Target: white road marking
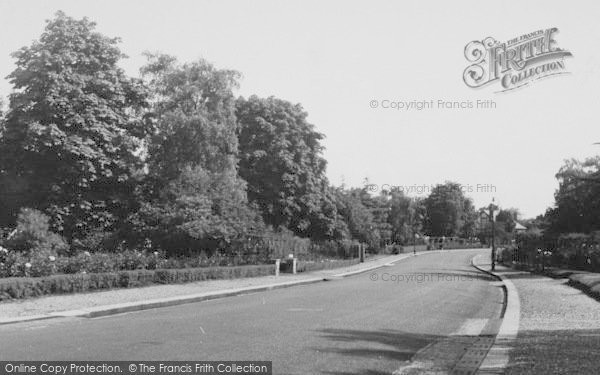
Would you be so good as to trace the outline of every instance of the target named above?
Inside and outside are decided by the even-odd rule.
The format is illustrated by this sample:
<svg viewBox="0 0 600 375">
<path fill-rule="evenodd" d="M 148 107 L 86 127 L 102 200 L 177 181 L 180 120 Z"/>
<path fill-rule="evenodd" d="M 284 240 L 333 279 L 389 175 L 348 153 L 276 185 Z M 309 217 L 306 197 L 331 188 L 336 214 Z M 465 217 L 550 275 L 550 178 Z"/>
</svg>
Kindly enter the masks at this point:
<svg viewBox="0 0 600 375">
<path fill-rule="evenodd" d="M 392 375 L 404 375 L 415 374 L 440 375 L 447 375 L 447 372 L 441 370 L 436 368 L 433 362 L 429 361 L 425 362 L 415 361 L 417 362 L 412 362 L 394 371 Z"/>
<path fill-rule="evenodd" d="M 467 319 L 465 323 L 457 330 L 449 336 L 479 336 L 486 325 L 489 319 Z"/>
</svg>

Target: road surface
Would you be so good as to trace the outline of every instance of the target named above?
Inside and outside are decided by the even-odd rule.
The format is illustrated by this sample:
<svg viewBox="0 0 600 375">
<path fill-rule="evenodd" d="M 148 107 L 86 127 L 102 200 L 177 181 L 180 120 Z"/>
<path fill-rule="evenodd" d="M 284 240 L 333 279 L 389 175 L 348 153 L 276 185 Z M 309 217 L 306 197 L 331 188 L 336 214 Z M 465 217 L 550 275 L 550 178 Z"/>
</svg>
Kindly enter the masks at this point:
<svg viewBox="0 0 600 375">
<path fill-rule="evenodd" d="M 480 345 L 479 338 L 493 335 L 497 328 L 503 305 L 503 290 L 490 278 L 470 266 L 470 258 L 485 251 L 454 250 L 446 252 L 426 254 L 359 275 L 320 283 L 172 307 L 92 319 L 82 318 L 68 318 L 0 326 L 0 360 L 273 360 L 274 374 L 366 374 L 419 373 L 422 365 L 448 370 L 461 366 L 461 359 L 473 346 Z"/>
</svg>

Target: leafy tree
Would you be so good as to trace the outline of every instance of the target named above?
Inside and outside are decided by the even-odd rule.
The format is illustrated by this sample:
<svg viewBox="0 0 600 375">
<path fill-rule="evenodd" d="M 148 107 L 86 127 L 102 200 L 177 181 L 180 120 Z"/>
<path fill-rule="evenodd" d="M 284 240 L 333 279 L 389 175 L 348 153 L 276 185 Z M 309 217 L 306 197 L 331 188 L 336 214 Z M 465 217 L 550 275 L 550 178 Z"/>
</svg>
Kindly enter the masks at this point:
<svg viewBox="0 0 600 375">
<path fill-rule="evenodd" d="M 10 185 L 7 194 L 2 194 L 9 202 L 4 201 L 2 206 L 10 208 L 13 220 L 18 206 L 28 206 L 42 209 L 51 216 L 53 227 L 70 238 L 81 236 L 92 227 L 112 228 L 130 209 L 130 197 L 134 184 L 133 175 L 142 164 L 137 152 L 147 130 L 142 117 L 142 111 L 146 103 L 146 91 L 139 81 L 127 77 L 117 64 L 124 57 L 117 46 L 119 39 L 107 37 L 95 31 L 95 24 L 87 19 L 76 20 L 59 11 L 53 20 L 48 21 L 45 30 L 38 40 L 14 53 L 17 67 L 8 77 L 15 90 L 11 95 L 4 132 L 0 141 L 0 168 L 4 187 Z"/>
<path fill-rule="evenodd" d="M 495 234 L 495 241 L 499 244 L 508 244 L 514 239 L 516 234 L 514 230 L 518 219 L 520 215 L 518 209 L 514 208 L 503 209 L 495 205 L 494 204 L 495 218 L 494 222 Z M 489 243 L 492 233 L 492 224 L 489 217 L 489 207 L 483 207 L 479 209 L 481 219 L 480 224 L 477 226 L 475 236 L 477 236 L 482 243 Z"/>
<path fill-rule="evenodd" d="M 257 212 L 247 203 L 246 184 L 237 174 L 237 139 L 233 90 L 237 85 L 238 72 L 219 70 L 203 59 L 190 63 L 180 64 L 172 56 L 157 54 L 148 54 L 148 64 L 141 69 L 152 94 L 152 114 L 156 129 L 147 146 L 148 176 L 143 196 L 144 203 L 139 211 L 130 217 L 131 232 L 134 236 L 130 241 L 139 242 L 148 238 L 160 247 L 172 252 L 179 251 L 191 252 L 206 248 L 227 248 L 226 243 L 249 232 L 263 231 Z"/>
<path fill-rule="evenodd" d="M 388 221 L 392 229 L 392 241 L 399 244 L 411 244 L 414 239 L 414 235 L 420 233 L 423 227 L 423 221 L 426 216 L 425 207 L 421 199 L 407 197 L 402 191 L 392 191 L 390 201 L 390 212 Z"/>
<path fill-rule="evenodd" d="M 495 242 L 497 244 L 508 244 L 514 237 L 513 233 L 506 230 L 506 225 L 504 225 L 504 222 L 496 222 L 494 226 Z M 483 243 L 487 243 L 491 240 L 492 234 L 492 223 L 486 220 L 483 225 L 476 234 L 479 239 Z"/>
<path fill-rule="evenodd" d="M 518 209 L 510 208 L 512 209 L 500 209 L 496 217 L 496 221 L 499 225 L 503 226 L 503 228 L 507 233 L 511 233 L 514 231 L 518 217 Z"/>
<path fill-rule="evenodd" d="M 366 187 L 361 190 L 361 200 L 363 204 L 370 212 L 373 218 L 373 228 L 378 234 L 380 243 L 376 245 L 378 248 L 390 244 L 392 241 L 392 227 L 389 221 L 390 211 L 391 209 L 388 192 L 383 190 L 378 196 L 372 196 Z M 370 186 L 368 179 L 365 179 L 364 186 Z"/>
<path fill-rule="evenodd" d="M 371 210 L 363 204 L 363 195 L 366 193 L 364 189 L 357 188 L 346 190 L 340 188 L 336 190 L 336 195 L 337 211 L 347 227 L 351 238 L 367 244 L 372 248 L 377 248 L 380 246 L 381 236 L 378 229 Z"/>
<path fill-rule="evenodd" d="M 328 181 L 325 175 L 326 162 L 321 155 L 323 148 L 321 142 L 323 135 L 315 131 L 313 126 L 307 122 L 307 114 L 300 105 L 272 97 L 264 99 L 253 96 L 248 99 L 239 98 L 236 104 L 236 111 L 239 123 L 240 174 L 248 183 L 248 198 L 259 206 L 265 222 L 275 227 L 286 227 L 301 236 L 308 236 L 314 238 L 328 238 L 333 235 L 335 224 L 335 205 L 328 193 Z"/>
<path fill-rule="evenodd" d="M 130 218 L 130 226 L 124 229 L 134 244 L 149 238 L 155 247 L 165 250 L 170 254 L 196 253 L 200 250 L 214 251 L 218 249 L 226 250 L 230 241 L 247 233 L 261 233 L 264 229 L 257 217 L 256 212 L 248 207 L 243 183 L 237 175 L 224 173 L 218 174 L 209 172 L 198 166 L 194 168 L 188 167 L 177 177 L 160 190 L 159 196 L 148 202 L 143 202 L 141 209 Z"/>
<path fill-rule="evenodd" d="M 465 235 L 465 229 L 471 230 L 465 227 L 465 223 L 474 224 L 475 220 L 475 215 L 472 203 L 469 199 L 465 197 L 460 184 L 449 182 L 442 185 L 438 184 L 432 190 L 431 194 L 426 198 L 424 202 L 427 212 L 427 216 L 425 224 L 426 232 L 432 236 L 454 236 Z"/>
<path fill-rule="evenodd" d="M 468 198 L 464 198 L 463 203 L 463 208 L 461 218 L 461 227 L 459 231 L 460 237 L 465 238 L 470 238 L 475 236 L 476 232 L 476 226 L 478 215 L 473 204 L 472 200 Z"/>
<path fill-rule="evenodd" d="M 208 62 L 202 59 L 189 63 L 179 64 L 174 56 L 146 53 L 149 62 L 141 69 L 144 78 L 152 93 L 152 109 L 157 128 L 149 145 L 149 162 L 152 174 L 168 181 L 173 178 L 177 178 L 187 167 L 199 165 L 209 172 L 235 171 L 237 163 L 238 143 L 236 132 L 237 128 L 235 113 L 235 98 L 232 91 L 238 87 L 239 72 L 218 69 Z"/>
<path fill-rule="evenodd" d="M 589 233 L 596 230 L 600 230 L 600 155 L 583 161 L 573 159 L 565 161 L 556 176 L 559 182 L 559 187 L 555 194 L 555 206 L 546 213 L 546 220 L 549 225 L 549 231 L 553 233 L 563 233 L 574 232 Z"/>
</svg>

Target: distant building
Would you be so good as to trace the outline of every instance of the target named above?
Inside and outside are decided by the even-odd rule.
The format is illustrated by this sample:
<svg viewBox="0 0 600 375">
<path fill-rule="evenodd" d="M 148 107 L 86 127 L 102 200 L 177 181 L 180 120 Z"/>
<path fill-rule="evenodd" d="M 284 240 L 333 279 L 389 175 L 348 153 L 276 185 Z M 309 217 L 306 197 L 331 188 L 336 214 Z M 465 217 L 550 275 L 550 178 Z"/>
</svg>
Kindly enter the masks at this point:
<svg viewBox="0 0 600 375">
<path fill-rule="evenodd" d="M 517 233 L 523 232 L 527 230 L 527 228 L 521 224 L 519 222 L 515 221 L 515 226 L 514 231 Z"/>
</svg>

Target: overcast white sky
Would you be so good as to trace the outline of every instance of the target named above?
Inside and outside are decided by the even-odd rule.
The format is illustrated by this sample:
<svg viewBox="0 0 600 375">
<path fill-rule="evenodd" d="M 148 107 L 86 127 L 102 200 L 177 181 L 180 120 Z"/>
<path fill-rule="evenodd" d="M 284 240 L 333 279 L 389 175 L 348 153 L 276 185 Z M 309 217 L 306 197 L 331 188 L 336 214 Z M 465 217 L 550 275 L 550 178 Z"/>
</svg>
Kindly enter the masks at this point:
<svg viewBox="0 0 600 375">
<path fill-rule="evenodd" d="M 303 104 L 312 123 L 327 137 L 325 144 L 329 178 L 334 185 L 362 186 L 365 176 L 374 184 L 402 186 L 435 184 L 451 179 L 475 190 L 478 184 L 494 185 L 495 193 L 469 192 L 478 207 L 488 204 L 493 196 L 503 207 L 517 207 L 527 218 L 543 213 L 552 202 L 557 183 L 554 176 L 565 158 L 584 158 L 600 151 L 590 144 L 600 139 L 597 117 L 600 98 L 600 3 L 594 0 L 570 2 L 548 0 L 521 2 L 477 1 L 289 1 L 157 0 L 49 1 L 0 0 L 0 77 L 5 77 L 15 68 L 10 53 L 38 38 L 47 20 L 59 9 L 76 18 L 86 16 L 97 22 L 100 32 L 124 39 L 121 48 L 130 58 L 121 64 L 132 75 L 138 75 L 145 50 L 160 51 L 175 55 L 182 61 L 204 57 L 219 67 L 236 69 L 244 74 L 239 95 L 275 96 Z M 497 87 L 474 90 L 463 84 L 462 73 L 468 64 L 463 54 L 466 43 L 492 36 L 503 42 L 535 30 L 556 27 L 561 31 L 556 37 L 559 47 L 570 50 L 575 57 L 565 60 L 569 75 L 546 79 L 515 92 L 495 93 Z M 446 100 L 450 101 L 490 99 L 497 103 L 496 110 L 431 110 L 410 112 L 370 108 L 370 100 Z M 6 96 L 11 89 L 6 80 L 0 80 L 0 94 Z"/>
</svg>

